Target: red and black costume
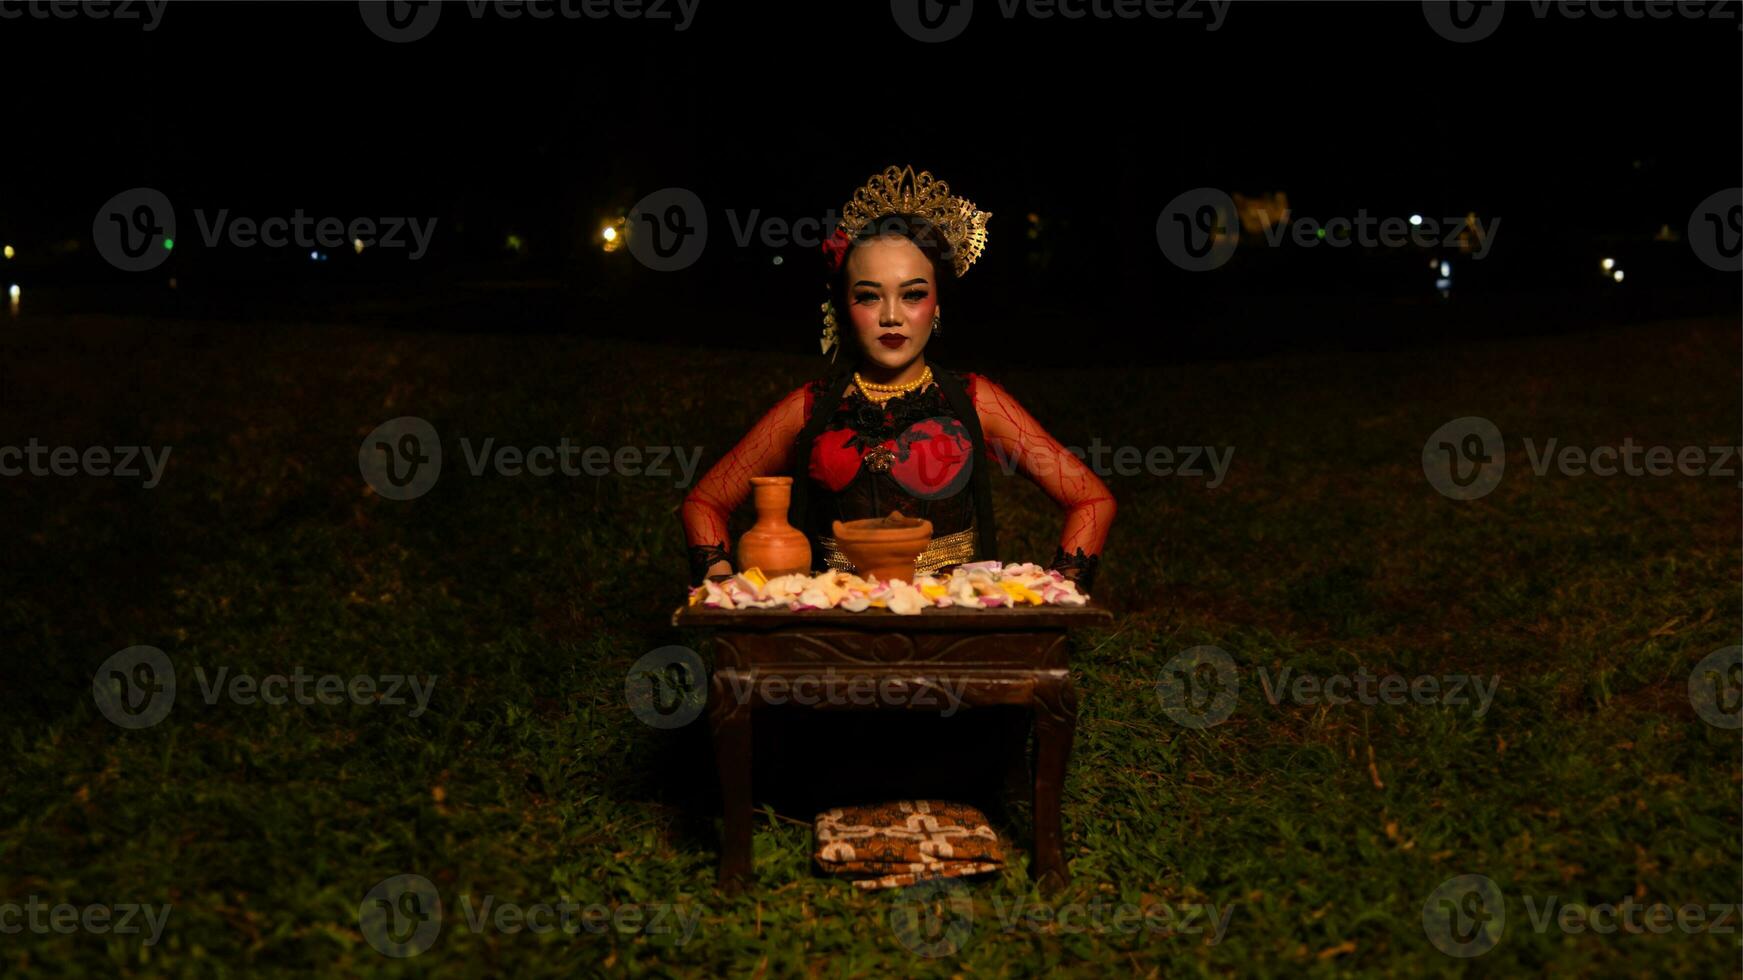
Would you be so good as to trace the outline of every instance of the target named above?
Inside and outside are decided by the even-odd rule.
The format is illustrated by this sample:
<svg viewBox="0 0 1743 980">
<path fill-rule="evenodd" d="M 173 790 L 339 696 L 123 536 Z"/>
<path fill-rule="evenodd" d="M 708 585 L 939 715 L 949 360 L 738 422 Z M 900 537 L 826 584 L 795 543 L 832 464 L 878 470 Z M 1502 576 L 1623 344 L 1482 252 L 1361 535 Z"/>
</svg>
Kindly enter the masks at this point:
<svg viewBox="0 0 1743 980">
<path fill-rule="evenodd" d="M 1065 528 L 1051 564 L 1089 590 L 1116 507 L 1103 481 L 1054 439 L 1002 387 L 981 375 L 948 371 L 932 365 L 934 383 L 877 405 L 852 386 L 852 372 L 845 372 L 796 388 L 771 410 L 695 486 L 684 501 L 683 519 L 690 547 L 692 583 L 700 582 L 710 565 L 730 560 L 726 519 L 750 493 L 750 476 L 787 474 L 795 477 L 788 522 L 811 538 L 814 567 L 825 567 L 819 542 L 829 534 L 832 522 L 883 516 L 894 510 L 931 521 L 935 538 L 973 529 L 974 560 L 999 558 L 989 476 L 994 466 L 1014 467 L 1033 480 L 1066 510 Z"/>
</svg>

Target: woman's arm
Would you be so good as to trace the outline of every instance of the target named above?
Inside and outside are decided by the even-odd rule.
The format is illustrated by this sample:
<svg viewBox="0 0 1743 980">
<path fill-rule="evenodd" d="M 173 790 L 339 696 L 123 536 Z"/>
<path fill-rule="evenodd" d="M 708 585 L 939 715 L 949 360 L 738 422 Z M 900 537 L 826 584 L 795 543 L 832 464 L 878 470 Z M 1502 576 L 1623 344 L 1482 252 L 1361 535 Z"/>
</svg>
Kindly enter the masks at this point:
<svg viewBox="0 0 1743 980">
<path fill-rule="evenodd" d="M 970 374 L 969 388 L 993 461 L 1008 467 L 1012 461 L 1066 511 L 1060 545 L 1051 565 L 1089 589 L 1117 507 L 1106 485 L 1078 458 L 1057 441 L 1007 391 L 983 376 Z"/>
<path fill-rule="evenodd" d="M 805 421 L 809 405 L 808 386 L 800 386 L 771 408 L 726 455 L 713 465 L 685 497 L 680 513 L 690 551 L 692 584 L 698 584 L 708 575 L 732 572 L 727 525 L 730 514 L 749 496 L 751 476 L 780 475 L 789 469 L 792 445 Z"/>
</svg>

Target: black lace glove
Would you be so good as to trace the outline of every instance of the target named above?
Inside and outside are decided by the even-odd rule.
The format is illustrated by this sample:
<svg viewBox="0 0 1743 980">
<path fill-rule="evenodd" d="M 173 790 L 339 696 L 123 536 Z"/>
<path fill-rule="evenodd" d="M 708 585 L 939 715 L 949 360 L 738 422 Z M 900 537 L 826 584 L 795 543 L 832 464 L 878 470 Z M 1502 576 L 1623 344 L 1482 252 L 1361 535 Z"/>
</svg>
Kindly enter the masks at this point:
<svg viewBox="0 0 1743 980">
<path fill-rule="evenodd" d="M 1087 594 L 1091 593 L 1096 572 L 1099 566 L 1100 555 L 1086 555 L 1080 546 L 1072 556 L 1065 553 L 1062 547 L 1056 547 L 1056 554 L 1047 568 L 1060 571 L 1062 575 L 1076 584 L 1080 592 Z"/>
<path fill-rule="evenodd" d="M 708 569 L 718 563 L 724 561 L 732 567 L 731 558 L 724 548 L 724 541 L 708 545 L 693 545 L 689 547 L 690 579 L 692 587 L 699 586 L 708 576 Z"/>
</svg>

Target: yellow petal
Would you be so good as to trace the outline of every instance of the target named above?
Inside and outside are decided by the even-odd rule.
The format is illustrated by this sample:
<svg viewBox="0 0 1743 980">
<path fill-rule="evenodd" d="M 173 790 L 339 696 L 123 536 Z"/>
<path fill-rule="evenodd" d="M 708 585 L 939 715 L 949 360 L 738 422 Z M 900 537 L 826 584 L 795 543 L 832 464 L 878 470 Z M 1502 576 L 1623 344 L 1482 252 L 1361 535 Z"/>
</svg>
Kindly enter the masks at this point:
<svg viewBox="0 0 1743 980">
<path fill-rule="evenodd" d="M 763 587 L 768 581 L 765 575 L 761 572 L 760 568 L 753 567 L 742 573 L 746 580 L 751 582 L 759 589 Z"/>
<path fill-rule="evenodd" d="M 944 586 L 935 584 L 921 585 L 920 592 L 928 598 L 935 600 L 947 596 L 947 591 Z"/>
</svg>

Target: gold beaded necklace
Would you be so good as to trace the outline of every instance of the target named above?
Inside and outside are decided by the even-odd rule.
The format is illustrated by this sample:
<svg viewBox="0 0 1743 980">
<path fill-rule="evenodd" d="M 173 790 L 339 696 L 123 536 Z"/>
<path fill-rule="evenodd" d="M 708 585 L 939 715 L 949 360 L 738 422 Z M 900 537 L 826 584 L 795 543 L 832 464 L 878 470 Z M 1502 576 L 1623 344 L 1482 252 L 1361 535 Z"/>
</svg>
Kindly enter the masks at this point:
<svg viewBox="0 0 1743 980">
<path fill-rule="evenodd" d="M 915 380 L 899 384 L 886 384 L 870 382 L 864 379 L 858 371 L 854 371 L 854 382 L 856 386 L 867 399 L 879 404 L 923 387 L 932 380 L 932 372 L 929 364 L 923 370 L 921 375 Z"/>
</svg>

